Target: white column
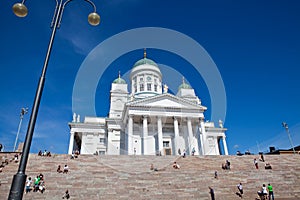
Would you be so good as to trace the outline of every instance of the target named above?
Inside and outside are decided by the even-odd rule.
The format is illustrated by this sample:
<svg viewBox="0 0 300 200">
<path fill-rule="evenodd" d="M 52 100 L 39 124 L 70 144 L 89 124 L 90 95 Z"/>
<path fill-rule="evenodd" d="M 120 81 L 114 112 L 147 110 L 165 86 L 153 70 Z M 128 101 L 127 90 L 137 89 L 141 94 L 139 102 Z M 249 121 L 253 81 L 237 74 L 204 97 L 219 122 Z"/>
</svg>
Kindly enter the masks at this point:
<svg viewBox="0 0 300 200">
<path fill-rule="evenodd" d="M 202 155 L 205 155 L 205 144 L 203 144 L 207 141 L 205 140 L 206 134 L 205 129 L 204 120 L 202 117 L 200 120 L 200 131 L 201 129 L 200 134 L 201 145 L 202 151 Z"/>
<path fill-rule="evenodd" d="M 145 155 L 149 152 L 147 150 L 148 146 L 147 144 L 148 132 L 148 127 L 147 116 L 143 116 L 143 129 L 142 144 L 142 154 Z"/>
<path fill-rule="evenodd" d="M 193 138 L 193 134 L 191 120 L 189 117 L 187 120 L 187 124 L 189 139 L 189 148 L 190 156 L 192 154 L 192 150 L 193 146 L 192 147 Z"/>
<path fill-rule="evenodd" d="M 226 136 L 223 136 L 222 138 L 224 149 L 225 156 L 226 155 L 228 155 L 228 152 L 226 140 Z"/>
<path fill-rule="evenodd" d="M 179 134 L 178 121 L 176 117 L 172 118 L 174 119 L 174 134 L 175 138 L 174 136 L 175 146 L 175 155 L 177 154 L 179 147 L 179 140 L 178 142 L 179 138 Z M 183 151 L 183 149 L 180 150 Z"/>
<path fill-rule="evenodd" d="M 216 136 L 217 137 L 213 137 L 215 143 L 214 148 L 214 152 L 215 154 L 213 155 L 220 155 L 220 147 L 218 141 L 218 137 Z"/>
<path fill-rule="evenodd" d="M 72 130 L 70 133 L 70 138 L 69 147 L 68 154 L 72 154 L 73 153 L 74 139 L 74 133 Z"/>
<path fill-rule="evenodd" d="M 128 155 L 132 155 L 134 153 L 133 150 L 133 116 L 131 115 L 129 115 L 128 124 L 128 130 L 127 143 L 127 147 Z"/>
<path fill-rule="evenodd" d="M 162 121 L 160 115 L 157 119 L 158 135 L 158 150 L 162 155 L 163 153 L 163 140 L 162 125 Z"/>
</svg>

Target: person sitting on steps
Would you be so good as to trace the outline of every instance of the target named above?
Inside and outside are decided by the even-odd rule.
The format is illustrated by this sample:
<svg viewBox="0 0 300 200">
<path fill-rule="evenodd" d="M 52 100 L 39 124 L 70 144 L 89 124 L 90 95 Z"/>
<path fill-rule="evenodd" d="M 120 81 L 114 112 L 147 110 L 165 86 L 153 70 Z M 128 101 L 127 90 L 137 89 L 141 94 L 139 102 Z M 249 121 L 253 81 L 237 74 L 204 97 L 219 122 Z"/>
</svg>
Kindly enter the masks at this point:
<svg viewBox="0 0 300 200">
<path fill-rule="evenodd" d="M 176 169 L 180 169 L 179 163 L 178 165 L 175 161 L 173 164 L 173 168 Z"/>
</svg>

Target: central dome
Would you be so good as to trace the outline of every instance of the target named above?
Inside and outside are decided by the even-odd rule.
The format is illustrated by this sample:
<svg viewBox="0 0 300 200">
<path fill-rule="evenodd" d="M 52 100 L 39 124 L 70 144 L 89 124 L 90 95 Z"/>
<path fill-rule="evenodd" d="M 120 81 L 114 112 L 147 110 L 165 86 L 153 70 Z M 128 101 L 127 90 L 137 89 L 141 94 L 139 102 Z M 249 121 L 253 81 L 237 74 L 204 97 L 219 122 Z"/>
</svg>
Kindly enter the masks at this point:
<svg viewBox="0 0 300 200">
<path fill-rule="evenodd" d="M 143 58 L 139 60 L 134 64 L 133 68 L 138 66 L 146 64 L 158 67 L 158 65 L 152 60 L 147 58 Z"/>
<path fill-rule="evenodd" d="M 162 94 L 162 76 L 161 72 L 157 63 L 152 60 L 147 58 L 146 55 L 146 49 L 144 49 L 144 58 L 141 59 L 136 62 L 135 63 L 132 68 L 130 75 L 131 90 L 131 94 L 134 98 L 135 99 L 141 99 L 160 94 Z"/>
</svg>

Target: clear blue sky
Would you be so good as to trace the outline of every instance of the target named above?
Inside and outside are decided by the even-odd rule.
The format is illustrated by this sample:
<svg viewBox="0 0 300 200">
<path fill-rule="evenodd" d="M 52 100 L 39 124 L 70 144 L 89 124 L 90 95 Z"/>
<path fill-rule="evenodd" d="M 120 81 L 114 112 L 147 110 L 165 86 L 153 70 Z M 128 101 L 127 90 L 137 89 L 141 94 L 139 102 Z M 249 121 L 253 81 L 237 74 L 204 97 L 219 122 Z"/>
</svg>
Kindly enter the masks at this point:
<svg viewBox="0 0 300 200">
<path fill-rule="evenodd" d="M 234 155 L 237 150 L 244 152 L 249 149 L 253 152 L 266 151 L 270 145 L 279 148 L 289 148 L 290 144 L 286 133 L 281 124 L 285 120 L 289 125 L 291 136 L 295 145 L 300 145 L 300 97 L 299 93 L 300 79 L 300 1 L 296 0 L 250 0 L 245 1 L 231 0 L 208 1 L 196 0 L 185 1 L 173 0 L 93 0 L 101 17 L 101 24 L 95 28 L 88 24 L 87 15 L 92 11 L 90 5 L 82 0 L 74 0 L 66 6 L 60 29 L 57 32 L 50 60 L 43 94 L 31 148 L 31 152 L 46 149 L 56 153 L 67 153 L 69 140 L 69 129 L 68 124 L 72 119 L 72 98 L 73 88 L 77 73 L 84 60 L 95 47 L 108 38 L 126 30 L 145 27 L 163 27 L 183 33 L 196 41 L 206 50 L 217 66 L 225 86 L 227 107 L 225 123 L 229 152 Z M 29 10 L 27 18 L 19 18 L 14 15 L 11 8 L 15 1 L 11 0 L 1 0 L 0 17 L 1 28 L 0 39 L 1 94 L 0 103 L 0 141 L 7 150 L 12 150 L 18 128 L 20 108 L 29 107 L 29 113 L 25 115 L 20 134 L 19 141 L 24 141 L 34 97 L 51 32 L 50 25 L 55 6 L 55 0 L 27 0 L 26 5 Z M 206 119 L 210 119 L 211 101 L 207 87 L 200 74 L 196 73 L 191 65 L 179 56 L 163 50 L 149 48 L 147 56 L 152 59 L 175 69 L 184 75 L 202 101 L 203 105 L 207 106 Z M 109 66 L 98 66 L 107 67 L 97 86 L 96 101 L 96 111 L 98 116 L 107 116 L 109 107 L 109 91 L 111 82 L 117 77 L 119 69 L 123 75 L 127 73 L 138 59 L 142 58 L 143 49 L 124 54 Z M 164 73 L 164 80 L 171 80 Z"/>
</svg>

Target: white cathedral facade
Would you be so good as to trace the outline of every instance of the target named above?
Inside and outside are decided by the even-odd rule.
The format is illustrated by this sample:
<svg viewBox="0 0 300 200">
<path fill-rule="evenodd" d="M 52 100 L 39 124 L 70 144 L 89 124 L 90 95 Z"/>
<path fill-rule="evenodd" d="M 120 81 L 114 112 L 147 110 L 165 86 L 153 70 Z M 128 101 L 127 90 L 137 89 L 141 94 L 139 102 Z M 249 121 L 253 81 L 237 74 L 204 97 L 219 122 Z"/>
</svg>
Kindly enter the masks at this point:
<svg viewBox="0 0 300 200">
<path fill-rule="evenodd" d="M 128 84 L 120 76 L 112 82 L 110 93 L 110 108 L 108 117 L 91 117 L 85 116 L 83 122 L 80 121 L 80 116 L 74 113 L 73 121 L 69 123 L 70 131 L 70 140 L 68 153 L 72 154 L 75 150 L 79 150 L 81 154 L 133 155 L 178 155 L 178 152 L 186 152 L 188 156 L 194 151 L 196 155 L 219 155 L 223 154 L 228 155 L 225 131 L 227 130 L 220 120 L 219 127 L 215 127 L 214 122 L 205 122 L 204 113 L 207 109 L 196 95 L 194 90 L 191 86 L 184 82 L 178 87 L 178 91 L 176 95 L 168 93 L 168 87 L 162 84 L 162 75 L 158 66 L 153 60 L 146 58 L 146 53 L 144 53 L 144 57 L 135 63 L 130 74 L 130 93 L 128 90 Z"/>
</svg>

